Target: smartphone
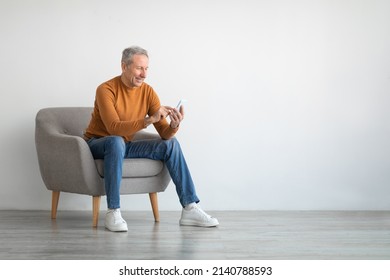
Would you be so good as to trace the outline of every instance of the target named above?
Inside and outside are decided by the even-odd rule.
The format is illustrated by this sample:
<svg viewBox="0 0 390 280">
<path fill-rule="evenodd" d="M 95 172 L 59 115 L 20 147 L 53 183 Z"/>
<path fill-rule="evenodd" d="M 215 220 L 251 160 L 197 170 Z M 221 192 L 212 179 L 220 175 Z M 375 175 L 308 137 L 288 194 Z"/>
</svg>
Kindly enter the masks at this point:
<svg viewBox="0 0 390 280">
<path fill-rule="evenodd" d="M 181 99 L 177 105 L 176 108 L 177 109 L 179 110 L 181 106 L 182 105 L 188 101 L 184 99 Z"/>
</svg>

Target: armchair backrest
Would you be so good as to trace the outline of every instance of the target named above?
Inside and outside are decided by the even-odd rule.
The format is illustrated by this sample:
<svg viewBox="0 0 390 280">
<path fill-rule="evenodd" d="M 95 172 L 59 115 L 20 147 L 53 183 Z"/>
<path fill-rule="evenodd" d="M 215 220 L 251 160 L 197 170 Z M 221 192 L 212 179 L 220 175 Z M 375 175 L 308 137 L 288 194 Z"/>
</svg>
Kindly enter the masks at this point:
<svg viewBox="0 0 390 280">
<path fill-rule="evenodd" d="M 87 126 L 90 120 L 93 109 L 92 107 L 54 107 L 52 108 L 45 108 L 40 110 L 37 115 L 36 120 L 37 129 L 40 133 L 59 134 L 64 134 L 78 136 L 82 137 Z"/>
</svg>

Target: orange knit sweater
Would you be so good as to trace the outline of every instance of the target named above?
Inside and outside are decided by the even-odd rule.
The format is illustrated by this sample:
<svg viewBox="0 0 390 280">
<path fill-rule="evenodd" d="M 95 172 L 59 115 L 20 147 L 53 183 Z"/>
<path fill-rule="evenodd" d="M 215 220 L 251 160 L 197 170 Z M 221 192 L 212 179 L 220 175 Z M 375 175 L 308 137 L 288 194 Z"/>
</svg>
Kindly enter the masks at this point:
<svg viewBox="0 0 390 280">
<path fill-rule="evenodd" d="M 160 100 L 152 87 L 145 83 L 139 87 L 131 89 L 126 86 L 121 80 L 120 76 L 118 76 L 102 84 L 97 88 L 92 117 L 84 135 L 88 139 L 94 137 L 102 137 L 110 135 L 122 136 L 125 141 L 131 141 L 137 131 L 144 129 L 144 119 L 147 115 L 152 116 L 160 107 Z M 178 129 L 172 129 L 166 119 L 153 124 L 160 136 L 164 139 L 168 139 L 174 136 Z"/>
</svg>

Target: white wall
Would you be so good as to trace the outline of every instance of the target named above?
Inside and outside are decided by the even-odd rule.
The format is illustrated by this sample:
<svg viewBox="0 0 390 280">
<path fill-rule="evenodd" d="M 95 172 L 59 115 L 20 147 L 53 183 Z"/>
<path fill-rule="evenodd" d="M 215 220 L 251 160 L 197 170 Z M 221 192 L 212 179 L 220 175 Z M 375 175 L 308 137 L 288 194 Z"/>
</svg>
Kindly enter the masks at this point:
<svg viewBox="0 0 390 280">
<path fill-rule="evenodd" d="M 135 43 L 150 51 L 150 71 L 148 81 L 158 92 L 163 104 L 174 105 L 181 98 L 188 99 L 186 118 L 178 135 L 205 208 L 214 210 L 271 209 L 285 210 L 292 209 L 377 209 L 390 210 L 390 1 L 383 0 L 339 1 L 240 0 L 154 1 L 99 1 L 2 0 L 0 4 L 1 142 L 0 148 L 1 162 L 0 209 L 49 209 L 51 196 L 40 178 L 34 142 L 34 117 L 39 108 L 54 106 L 92 106 L 97 85 L 120 73 L 120 57 L 122 49 Z M 70 194 L 63 194 L 59 209 L 91 209 L 91 198 Z M 128 196 L 122 198 L 122 208 L 127 210 L 149 210 L 148 196 Z M 179 210 L 179 205 L 172 184 L 168 191 L 160 195 L 161 210 Z M 102 209 L 106 206 L 103 198 Z"/>
</svg>

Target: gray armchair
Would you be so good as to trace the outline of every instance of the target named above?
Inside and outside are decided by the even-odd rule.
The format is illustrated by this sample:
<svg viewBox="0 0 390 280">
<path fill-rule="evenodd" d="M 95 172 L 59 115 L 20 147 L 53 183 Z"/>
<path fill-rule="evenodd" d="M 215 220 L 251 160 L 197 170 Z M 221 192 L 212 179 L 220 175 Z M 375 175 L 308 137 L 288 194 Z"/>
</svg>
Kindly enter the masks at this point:
<svg viewBox="0 0 390 280">
<path fill-rule="evenodd" d="M 89 122 L 93 108 L 89 107 L 58 107 L 41 109 L 36 116 L 35 141 L 41 177 L 47 189 L 52 191 L 51 218 L 56 218 L 60 192 L 65 192 L 88 195 L 93 197 L 93 227 L 97 227 L 100 207 L 101 196 L 105 195 L 103 161 L 94 159 L 87 144 L 83 138 L 83 132 Z M 148 193 L 150 198 L 155 221 L 159 222 L 159 215 L 157 197 L 157 192 L 164 192 L 171 179 L 167 169 L 163 162 L 147 159 L 124 159 L 121 187 L 121 194 L 137 194 Z M 140 131 L 134 140 L 155 138 L 160 136 L 156 134 Z"/>
</svg>

